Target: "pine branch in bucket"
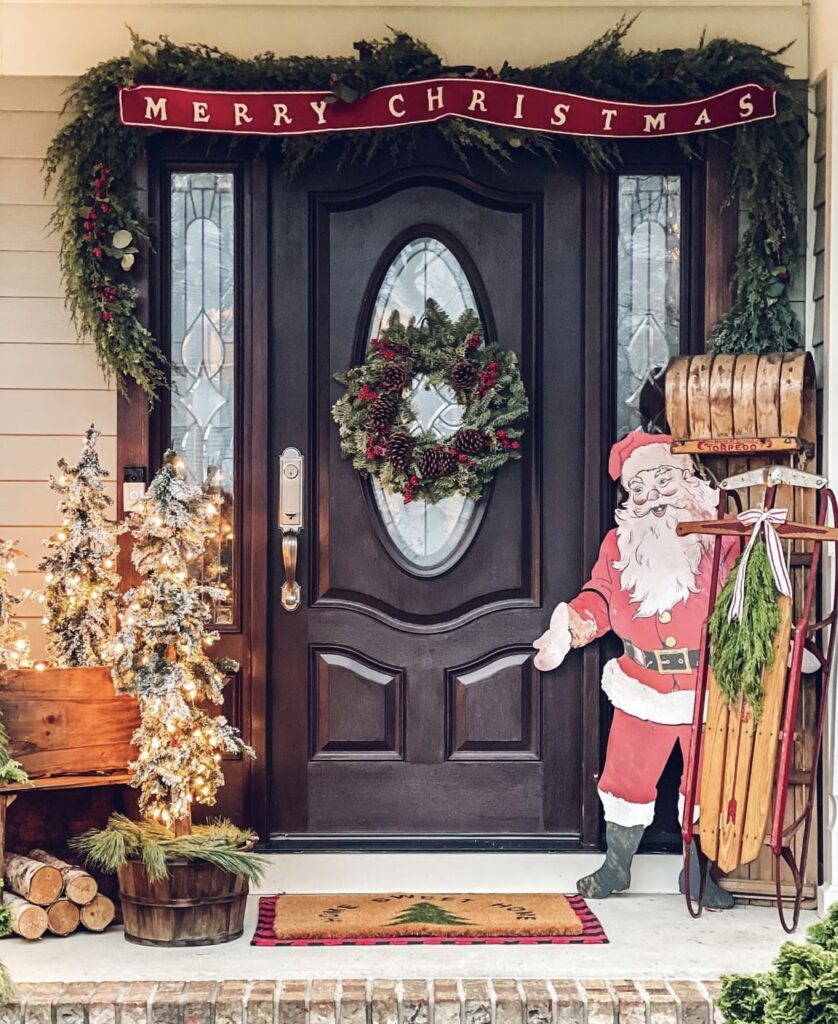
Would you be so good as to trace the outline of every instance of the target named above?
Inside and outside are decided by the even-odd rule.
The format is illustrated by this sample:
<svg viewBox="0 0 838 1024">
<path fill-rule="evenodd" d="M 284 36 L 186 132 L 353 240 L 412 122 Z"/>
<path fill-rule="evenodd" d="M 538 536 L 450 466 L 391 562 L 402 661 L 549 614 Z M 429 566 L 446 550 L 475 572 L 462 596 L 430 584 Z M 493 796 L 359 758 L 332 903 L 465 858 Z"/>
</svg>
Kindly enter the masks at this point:
<svg viewBox="0 0 838 1024">
<path fill-rule="evenodd" d="M 204 825 L 193 825 L 192 834 L 177 837 L 173 830 L 156 822 L 145 820 L 136 822 L 118 813 L 112 815 L 105 829 L 87 831 L 71 841 L 72 847 L 86 856 L 88 863 L 110 873 L 115 872 L 130 859 L 141 859 L 152 882 L 168 877 L 170 863 L 175 860 L 204 861 L 255 883 L 264 878 L 265 858 L 251 851 L 258 837 L 250 830 L 238 828 L 229 821 L 217 820 Z"/>
</svg>

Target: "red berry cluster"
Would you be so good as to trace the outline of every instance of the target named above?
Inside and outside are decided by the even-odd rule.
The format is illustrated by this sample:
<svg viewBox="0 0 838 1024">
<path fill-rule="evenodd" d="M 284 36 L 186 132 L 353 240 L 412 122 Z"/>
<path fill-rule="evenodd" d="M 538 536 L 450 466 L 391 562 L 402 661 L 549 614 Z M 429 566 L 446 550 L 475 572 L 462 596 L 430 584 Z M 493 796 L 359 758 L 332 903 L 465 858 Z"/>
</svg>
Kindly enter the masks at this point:
<svg viewBox="0 0 838 1024">
<path fill-rule="evenodd" d="M 506 430 L 498 430 L 495 435 L 504 449 L 509 449 L 516 450 L 520 449 L 520 442 L 516 440 L 509 440 L 508 433 Z"/>
<path fill-rule="evenodd" d="M 367 438 L 366 453 L 366 458 L 370 460 L 383 457 L 385 453 L 385 445 L 383 436 L 371 435 Z"/>
<path fill-rule="evenodd" d="M 492 361 L 487 364 L 486 368 L 480 375 L 480 383 L 477 389 L 479 395 L 482 396 L 494 387 L 499 377 L 499 371 L 497 361 Z"/>
<path fill-rule="evenodd" d="M 374 337 L 370 342 L 370 347 L 382 358 L 386 360 L 391 361 L 397 358 L 398 353 L 392 346 L 389 339 L 385 338 L 379 339 Z"/>
<path fill-rule="evenodd" d="M 476 333 L 474 333 L 467 339 L 466 344 L 466 349 L 470 351 L 476 350 L 479 346 L 482 339 L 480 335 Z"/>
<path fill-rule="evenodd" d="M 83 216 L 83 239 L 88 245 L 89 252 L 94 259 L 100 260 L 104 254 L 101 241 L 109 236 L 109 231 L 101 220 L 112 213 L 112 206 L 108 199 L 108 191 L 111 179 L 111 169 L 105 165 L 97 164 L 94 169 L 94 176 L 91 188 L 93 198 Z M 111 285 L 101 285 L 97 283 L 94 287 L 95 294 L 102 307 L 101 318 L 103 322 L 110 322 L 113 318 L 113 311 L 106 307 L 116 302 L 118 297 L 117 288 Z"/>
<path fill-rule="evenodd" d="M 405 505 L 410 503 L 414 500 L 415 492 L 420 483 L 419 478 L 416 474 L 411 474 L 409 478 L 408 483 L 405 488 L 403 496 L 403 500 Z"/>
<path fill-rule="evenodd" d="M 358 393 L 358 398 L 360 401 L 369 402 L 376 400 L 380 397 L 378 392 L 367 383 L 364 383 Z"/>
</svg>

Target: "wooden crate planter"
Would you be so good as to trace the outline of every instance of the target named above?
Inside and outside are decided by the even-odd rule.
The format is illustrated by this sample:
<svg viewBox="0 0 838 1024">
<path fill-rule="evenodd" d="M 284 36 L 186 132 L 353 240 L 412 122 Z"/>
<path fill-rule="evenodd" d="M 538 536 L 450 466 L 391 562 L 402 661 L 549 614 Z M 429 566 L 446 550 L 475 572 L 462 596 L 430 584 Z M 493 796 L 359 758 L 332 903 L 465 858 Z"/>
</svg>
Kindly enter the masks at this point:
<svg viewBox="0 0 838 1024">
<path fill-rule="evenodd" d="M 137 944 L 159 946 L 190 946 L 218 944 L 234 940 L 243 934 L 245 908 L 249 889 L 248 880 L 225 871 L 211 864 L 185 861 L 171 861 L 168 878 L 154 882 L 150 881 L 142 862 L 130 861 L 120 868 L 118 874 L 126 940 Z"/>
<path fill-rule="evenodd" d="M 816 442 L 815 411 L 816 374 L 811 354 L 796 352 L 760 355 L 707 355 L 674 357 L 666 371 L 666 416 L 673 439 L 672 450 L 676 452 L 729 457 L 803 452 L 811 456 Z"/>
<path fill-rule="evenodd" d="M 62 779 L 71 784 L 73 778 L 120 773 L 127 779 L 127 765 L 137 754 L 130 740 L 140 721 L 136 699 L 115 694 L 109 668 L 36 669 L 8 670 L 0 673 L 0 707 L 9 736 L 11 752 L 33 780 Z"/>
</svg>

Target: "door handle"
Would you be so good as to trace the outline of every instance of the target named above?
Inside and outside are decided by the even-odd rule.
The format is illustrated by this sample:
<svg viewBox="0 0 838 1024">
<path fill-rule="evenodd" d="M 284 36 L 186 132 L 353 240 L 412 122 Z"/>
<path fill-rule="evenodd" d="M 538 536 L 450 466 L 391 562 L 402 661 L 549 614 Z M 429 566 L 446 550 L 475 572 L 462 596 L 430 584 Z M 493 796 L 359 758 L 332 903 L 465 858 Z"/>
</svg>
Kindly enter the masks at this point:
<svg viewBox="0 0 838 1024">
<path fill-rule="evenodd" d="M 298 538 L 303 526 L 304 482 L 304 457 L 296 447 L 287 447 L 280 456 L 279 493 L 279 527 L 282 537 L 282 555 L 285 577 L 281 590 L 281 604 L 283 609 L 290 612 L 296 611 L 301 605 L 301 588 L 297 580 Z"/>
</svg>

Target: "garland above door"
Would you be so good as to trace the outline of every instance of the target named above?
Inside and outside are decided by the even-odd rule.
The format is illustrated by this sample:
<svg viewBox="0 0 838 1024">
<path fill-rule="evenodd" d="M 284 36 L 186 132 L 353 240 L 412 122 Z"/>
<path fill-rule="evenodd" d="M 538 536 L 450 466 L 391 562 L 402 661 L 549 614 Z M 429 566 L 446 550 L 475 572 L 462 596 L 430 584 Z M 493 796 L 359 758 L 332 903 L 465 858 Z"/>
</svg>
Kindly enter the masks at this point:
<svg viewBox="0 0 838 1024">
<path fill-rule="evenodd" d="M 68 305 L 81 336 L 94 340 L 101 369 L 123 389 L 132 380 L 152 399 L 166 381 L 164 359 L 153 336 L 137 316 L 137 291 L 131 278 L 151 234 L 138 205 L 133 173 L 150 129 L 273 135 L 289 130 L 276 140 L 286 172 L 292 174 L 321 152 L 339 165 L 386 151 L 403 162 L 415 157 L 422 132 L 438 133 L 465 163 L 478 154 L 501 166 L 521 149 L 549 159 L 562 147 L 574 146 L 595 166 L 609 166 L 620 162 L 618 135 L 648 138 L 674 133 L 689 156 L 701 159 L 707 134 L 726 140 L 732 152 L 731 198 L 736 194 L 749 214 L 732 269 L 734 301 L 707 343 L 716 352 L 786 351 L 801 346 L 801 329 L 788 297 L 791 268 L 799 256 L 798 160 L 805 141 L 805 97 L 787 76 L 780 54 L 738 41 L 717 38 L 688 49 L 628 51 L 622 42 L 633 21 L 625 20 L 574 56 L 531 68 L 449 66 L 425 44 L 399 31 L 383 41 L 358 42 L 351 57 L 278 57 L 269 52 L 247 61 L 205 45 L 179 46 L 164 37 L 154 43 L 135 36 L 131 53 L 96 65 L 69 87 L 67 121 L 54 137 L 45 160 L 46 181 L 57 186 L 52 225 L 61 237 L 60 259 Z M 434 116 L 447 91 L 452 115 L 429 121 L 428 86 L 433 90 Z M 292 130 L 297 108 L 313 117 L 305 132 Z M 212 122 L 219 91 L 235 93 Z M 294 94 L 266 101 L 255 96 L 266 91 Z"/>
</svg>

